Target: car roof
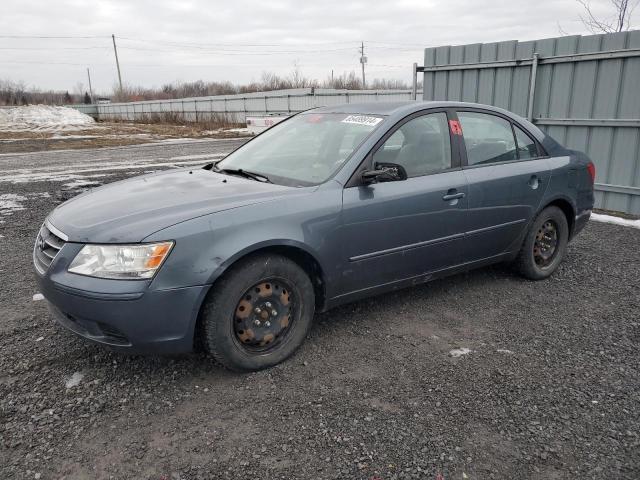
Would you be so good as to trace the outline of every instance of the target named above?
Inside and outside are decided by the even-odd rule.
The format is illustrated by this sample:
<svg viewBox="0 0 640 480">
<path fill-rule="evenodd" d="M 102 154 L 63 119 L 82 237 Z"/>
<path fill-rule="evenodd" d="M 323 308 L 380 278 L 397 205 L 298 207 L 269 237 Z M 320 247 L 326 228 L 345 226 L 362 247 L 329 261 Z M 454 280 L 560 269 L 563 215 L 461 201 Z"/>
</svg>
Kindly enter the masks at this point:
<svg viewBox="0 0 640 480">
<path fill-rule="evenodd" d="M 505 114 L 518 117 L 511 112 L 493 106 L 481 104 L 464 102 L 440 101 L 394 101 L 390 102 L 380 101 L 378 102 L 356 103 L 352 103 L 321 107 L 311 110 L 315 113 L 344 113 L 359 114 L 382 115 L 389 116 L 399 114 L 407 114 L 428 108 L 458 108 L 467 107 L 480 108 Z"/>
<path fill-rule="evenodd" d="M 555 151 L 563 147 L 532 123 L 526 119 L 514 113 L 495 106 L 477 103 L 446 101 L 378 101 L 380 102 L 353 103 L 319 107 L 302 113 L 325 113 L 363 114 L 384 116 L 395 122 L 412 113 L 432 108 L 476 108 L 501 114 L 510 118 L 538 139 L 548 151 L 553 150 Z"/>
</svg>

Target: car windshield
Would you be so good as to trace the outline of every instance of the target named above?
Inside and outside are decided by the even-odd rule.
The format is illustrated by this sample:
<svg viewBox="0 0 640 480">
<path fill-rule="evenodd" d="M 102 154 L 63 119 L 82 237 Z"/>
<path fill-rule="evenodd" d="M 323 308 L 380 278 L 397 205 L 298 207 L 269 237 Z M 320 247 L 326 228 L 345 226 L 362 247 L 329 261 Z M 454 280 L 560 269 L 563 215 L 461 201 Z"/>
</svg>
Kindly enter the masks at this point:
<svg viewBox="0 0 640 480">
<path fill-rule="evenodd" d="M 378 116 L 355 114 L 319 113 L 310 112 L 298 115 L 274 126 L 256 138 L 232 153 L 216 165 L 217 170 L 240 170 L 263 176 L 275 183 L 296 186 L 316 185 L 324 182 L 337 172 L 363 140 L 382 122 L 383 118 Z"/>
</svg>

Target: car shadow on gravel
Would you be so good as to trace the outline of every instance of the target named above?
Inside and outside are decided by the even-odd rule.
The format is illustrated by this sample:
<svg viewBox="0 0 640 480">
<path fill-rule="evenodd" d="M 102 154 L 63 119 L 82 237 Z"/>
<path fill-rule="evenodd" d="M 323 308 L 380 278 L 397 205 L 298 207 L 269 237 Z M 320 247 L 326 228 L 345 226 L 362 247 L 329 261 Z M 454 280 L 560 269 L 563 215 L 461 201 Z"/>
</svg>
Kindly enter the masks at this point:
<svg viewBox="0 0 640 480">
<path fill-rule="evenodd" d="M 502 281 L 528 284 L 532 283 L 516 275 L 508 265 L 497 265 L 436 280 L 421 285 L 400 289 L 394 292 L 350 303 L 316 315 L 306 343 L 301 348 L 302 352 L 312 342 L 329 342 L 354 328 L 376 328 L 377 316 L 385 316 L 393 312 L 397 321 L 402 322 L 404 316 L 412 318 L 414 324 L 410 329 L 420 320 L 424 320 L 425 334 L 433 337 L 436 330 L 439 338 L 449 337 L 442 327 L 437 328 L 432 325 L 431 316 L 427 311 L 432 311 L 434 307 L 424 308 L 425 305 L 436 305 L 459 299 L 466 289 L 480 287 L 488 282 Z M 99 367 L 107 363 L 126 365 L 137 370 L 153 372 L 160 370 L 158 375 L 162 375 L 161 371 L 178 366 L 189 370 L 194 378 L 204 375 L 222 376 L 243 374 L 235 372 L 230 372 L 206 354 L 203 347 L 196 342 L 196 349 L 194 353 L 173 355 L 134 355 L 92 343 L 78 337 L 55 324 L 57 341 L 62 343 L 61 348 L 78 352 L 78 357 L 90 360 L 87 366 Z M 440 317 L 449 329 L 463 326 L 453 316 L 444 314 Z M 416 311 L 422 311 L 423 319 L 412 316 Z M 394 323 L 386 322 L 386 326 L 398 326 Z M 296 355 L 290 361 L 296 363 Z"/>
</svg>

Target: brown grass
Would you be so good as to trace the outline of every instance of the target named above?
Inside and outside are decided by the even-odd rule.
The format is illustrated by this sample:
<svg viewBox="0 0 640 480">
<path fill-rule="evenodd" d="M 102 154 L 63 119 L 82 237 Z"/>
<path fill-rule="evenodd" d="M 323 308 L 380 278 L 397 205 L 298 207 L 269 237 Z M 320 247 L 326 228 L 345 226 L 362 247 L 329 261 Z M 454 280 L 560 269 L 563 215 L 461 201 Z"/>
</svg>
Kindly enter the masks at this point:
<svg viewBox="0 0 640 480">
<path fill-rule="evenodd" d="M 168 123 L 164 117 L 161 121 L 154 119 L 148 120 L 156 123 L 127 122 L 99 122 L 90 128 L 83 130 L 51 133 L 29 131 L 23 132 L 6 132 L 0 131 L 0 153 L 15 153 L 67 149 L 77 149 L 132 145 L 154 142 L 166 139 L 177 138 L 230 138 L 239 137 L 238 133 L 226 131 L 229 127 L 221 127 L 217 121 L 205 122 Z M 91 138 L 73 138 L 79 136 Z"/>
<path fill-rule="evenodd" d="M 225 128 L 233 128 L 244 127 L 245 125 L 234 120 L 233 116 L 227 113 L 217 112 L 197 112 L 197 121 L 180 112 L 156 112 L 152 113 L 136 114 L 135 120 L 123 120 L 113 119 L 108 122 L 113 123 L 152 124 L 161 124 L 187 126 L 192 126 L 196 129 L 207 130 L 211 130 Z"/>
</svg>

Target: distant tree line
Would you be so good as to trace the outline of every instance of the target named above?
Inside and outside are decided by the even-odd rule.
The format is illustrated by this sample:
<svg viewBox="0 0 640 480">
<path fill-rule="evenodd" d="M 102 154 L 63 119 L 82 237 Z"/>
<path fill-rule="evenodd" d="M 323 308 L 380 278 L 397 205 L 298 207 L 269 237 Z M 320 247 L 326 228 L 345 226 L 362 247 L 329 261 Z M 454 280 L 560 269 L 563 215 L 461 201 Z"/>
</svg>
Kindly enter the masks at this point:
<svg viewBox="0 0 640 480">
<path fill-rule="evenodd" d="M 24 82 L 7 80 L 0 80 L 0 106 L 15 106 L 35 104 L 60 105 L 82 103 L 91 103 L 91 98 L 87 92 L 78 92 L 70 93 L 66 91 L 41 90 L 33 88 L 27 88 Z"/>
<path fill-rule="evenodd" d="M 281 76 L 268 72 L 263 73 L 260 80 L 241 85 L 234 84 L 227 81 L 219 82 L 215 81 L 207 82 L 200 80 L 189 82 L 175 82 L 152 88 L 138 86 L 124 85 L 121 90 L 118 85 L 114 86 L 112 95 L 99 95 L 118 101 L 158 100 L 218 95 L 226 95 L 299 88 L 324 88 L 362 90 L 362 82 L 358 75 L 352 71 L 329 77 L 322 81 L 305 77 L 297 68 L 289 76 Z M 38 104 L 59 105 L 91 103 L 91 98 L 81 82 L 75 85 L 72 94 L 68 91 L 45 91 L 33 88 L 27 88 L 23 81 L 0 80 L 0 105 L 21 105 Z M 401 80 L 375 79 L 366 84 L 367 89 L 409 89 L 410 85 Z"/>
<path fill-rule="evenodd" d="M 126 85 L 120 90 L 118 86 L 114 86 L 113 101 L 127 101 L 158 100 L 219 95 L 228 95 L 300 88 L 322 88 L 359 90 L 363 88 L 361 78 L 353 71 L 329 77 L 322 81 L 303 76 L 297 68 L 290 76 L 280 76 L 274 73 L 268 72 L 263 73 L 260 80 L 241 85 L 234 84 L 228 81 L 222 82 L 213 81 L 207 82 L 200 80 L 189 82 L 175 82 L 166 84 L 158 88 L 154 88 Z M 366 88 L 383 90 L 394 89 L 408 89 L 412 87 L 406 82 L 401 80 L 375 79 L 367 83 Z"/>
</svg>

